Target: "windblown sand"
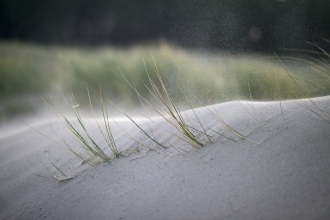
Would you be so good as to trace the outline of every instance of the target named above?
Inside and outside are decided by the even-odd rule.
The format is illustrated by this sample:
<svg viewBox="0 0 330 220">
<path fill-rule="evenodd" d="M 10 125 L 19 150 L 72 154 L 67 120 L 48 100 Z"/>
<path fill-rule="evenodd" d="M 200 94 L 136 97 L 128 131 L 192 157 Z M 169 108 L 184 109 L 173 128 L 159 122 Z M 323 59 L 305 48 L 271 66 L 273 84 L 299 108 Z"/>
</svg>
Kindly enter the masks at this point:
<svg viewBox="0 0 330 220">
<path fill-rule="evenodd" d="M 137 121 L 156 137 L 162 138 L 164 145 L 173 144 L 184 156 L 172 147 L 164 150 L 156 146 L 127 120 L 116 119 L 117 123 L 112 123 L 113 132 L 118 145 L 125 156 L 112 160 L 111 164 L 101 163 L 93 167 L 77 158 L 70 152 L 34 131 L 24 124 L 16 130 L 9 130 L 0 134 L 0 219 L 194 219 L 330 219 L 330 124 L 326 114 L 330 115 L 330 96 L 312 99 L 318 107 L 317 109 L 310 100 L 297 100 L 278 102 L 257 103 L 235 101 L 194 110 L 201 121 L 210 132 L 211 142 L 198 150 L 169 133 L 164 131 L 168 126 L 163 119 L 156 118 L 151 122 Z M 31 126 L 56 141 L 61 141 L 53 131 L 73 145 L 79 145 L 70 134 L 66 132 L 59 121 L 52 120 L 37 122 Z M 94 138 L 105 146 L 93 120 L 89 119 L 84 121 Z M 210 110 L 215 111 L 226 123 L 246 138 L 242 139 L 236 136 L 210 114 Z M 129 135 L 155 149 L 150 151 L 137 142 L 130 140 Z M 61 175 L 50 163 L 59 167 L 67 176 Z M 147 123 L 158 128 L 153 130 Z M 53 174 L 60 180 L 54 179 Z M 229 135 L 233 140 L 228 139 Z"/>
</svg>

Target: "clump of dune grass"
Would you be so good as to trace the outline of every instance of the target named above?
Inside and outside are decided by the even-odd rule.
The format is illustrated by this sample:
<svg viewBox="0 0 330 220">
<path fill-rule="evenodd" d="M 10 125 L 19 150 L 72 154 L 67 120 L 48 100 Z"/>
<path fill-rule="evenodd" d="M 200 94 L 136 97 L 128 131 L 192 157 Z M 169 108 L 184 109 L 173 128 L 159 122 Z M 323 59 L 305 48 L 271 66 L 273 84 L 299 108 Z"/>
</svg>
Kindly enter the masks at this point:
<svg viewBox="0 0 330 220">
<path fill-rule="evenodd" d="M 78 157 L 89 164 L 94 165 L 101 161 L 105 162 L 110 163 L 111 157 L 105 153 L 105 152 L 97 143 L 91 136 L 88 131 L 78 110 L 79 104 L 76 103 L 73 92 L 70 97 L 71 103 L 69 103 L 64 97 L 64 100 L 69 108 L 72 110 L 76 123 L 72 121 L 61 112 L 56 104 L 54 103 L 56 110 L 43 98 L 42 98 L 47 105 L 60 120 L 64 125 L 70 132 L 78 142 L 80 147 L 84 149 L 84 153 L 80 153 L 67 143 L 63 136 L 61 137 L 54 131 L 55 134 L 62 140 L 62 144 L 55 141 L 51 139 L 54 142 L 64 147 L 73 153 Z M 108 106 L 103 102 L 102 93 L 100 87 L 100 101 L 105 129 L 105 132 L 102 130 L 100 125 L 96 118 L 94 110 L 92 105 L 88 87 L 87 88 L 88 96 L 90 103 L 90 105 L 94 118 L 99 130 L 107 144 L 110 149 L 115 156 L 115 157 L 119 157 L 120 153 L 117 147 L 113 136 L 111 130 L 109 119 L 108 110 Z M 50 139 L 49 137 L 45 136 L 41 132 L 37 131 L 37 132 Z"/>
<path fill-rule="evenodd" d="M 72 93 L 71 100 L 71 107 L 77 122 L 78 122 L 78 127 L 79 125 L 82 130 L 80 132 L 79 128 L 74 126 L 72 122 L 69 121 L 67 117 L 66 117 L 61 113 L 60 113 L 63 119 L 62 121 L 66 126 L 78 140 L 83 148 L 94 156 L 100 159 L 105 162 L 110 162 L 110 158 L 98 145 L 90 135 L 87 130 L 80 115 L 78 110 L 79 104 L 76 103 L 73 95 Z M 65 100 L 68 106 L 70 107 L 69 103 Z"/>
<path fill-rule="evenodd" d="M 244 57 L 229 58 L 230 67 L 227 74 L 218 75 L 214 73 L 203 75 L 203 79 L 195 73 L 185 78 L 186 73 L 178 77 L 172 77 L 170 81 L 165 81 L 161 75 L 153 55 L 151 55 L 152 65 L 143 58 L 144 72 L 128 78 L 117 65 L 119 71 L 124 80 L 137 96 L 146 113 L 144 125 L 139 124 L 136 120 L 108 99 L 110 103 L 119 109 L 142 133 L 149 140 L 163 149 L 173 148 L 181 154 L 184 154 L 185 150 L 173 144 L 166 138 L 162 137 L 162 129 L 174 136 L 197 148 L 202 147 L 212 142 L 209 132 L 215 133 L 235 142 L 239 139 L 247 139 L 245 136 L 225 122 L 212 106 L 212 99 L 218 102 L 214 95 L 222 95 L 231 94 L 229 99 L 247 99 L 251 101 L 260 100 L 280 100 L 291 98 L 299 99 L 306 98 L 311 102 L 314 108 L 308 106 L 302 102 L 303 105 L 330 123 L 330 115 L 325 112 L 312 100 L 312 96 L 323 94 L 330 94 L 329 62 L 325 58 L 308 60 L 299 58 L 276 57 L 280 64 L 273 62 L 261 62 L 253 67 L 253 59 Z M 110 163 L 111 159 L 90 135 L 78 110 L 79 106 L 73 94 L 70 96 L 71 104 L 64 99 L 67 105 L 73 112 L 77 125 L 64 115 L 55 104 L 56 110 L 48 105 L 80 144 L 80 150 L 75 150 L 62 136 L 60 144 L 84 161 L 94 165 L 101 161 Z M 105 132 L 96 118 L 91 99 L 89 87 L 87 87 L 88 101 L 96 123 L 101 134 L 115 157 L 121 156 L 111 131 L 107 102 L 103 101 L 102 91 L 100 86 L 100 102 Z M 194 109 L 195 102 L 198 107 L 203 107 L 218 122 L 227 128 L 227 134 L 217 132 L 207 125 L 202 123 Z M 302 62 L 306 66 L 312 67 L 315 74 L 312 79 L 308 78 L 308 74 L 298 74 L 292 66 L 287 67 L 287 61 Z M 146 105 L 150 108 L 172 128 L 159 128 L 159 124 L 146 112 Z M 189 106 L 190 115 L 178 107 L 171 94 L 179 95 L 185 104 Z M 126 132 L 126 136 L 139 144 L 151 149 L 145 141 L 141 141 Z M 318 47 L 322 54 L 329 59 L 330 55 Z M 197 97 L 196 91 L 201 94 L 206 103 Z M 322 88 L 316 88 L 314 93 L 313 87 L 317 84 Z M 154 74 L 149 74 L 150 67 L 154 70 Z M 233 87 L 237 94 L 233 96 L 233 89 L 228 87 Z M 59 171 L 57 165 L 51 164 L 55 169 Z M 170 85 L 171 95 L 167 86 Z M 182 56 L 182 61 L 188 57 Z M 133 84 L 132 79 L 137 79 Z M 80 153 L 82 148 L 85 153 Z M 176 93 L 174 85 L 176 85 Z"/>
<path fill-rule="evenodd" d="M 91 109 L 95 120 L 100 132 L 104 138 L 108 145 L 111 150 L 116 157 L 119 157 L 120 154 L 116 145 L 114 138 L 112 134 L 110 125 L 109 116 L 108 105 L 103 102 L 101 85 L 100 88 L 100 101 L 102 112 L 103 120 L 106 131 L 107 132 L 103 132 L 96 118 L 94 110 L 92 104 L 88 88 L 87 86 L 88 96 L 89 100 Z"/>
<path fill-rule="evenodd" d="M 140 77 L 140 79 L 150 93 L 153 98 L 157 101 L 162 110 L 164 110 L 166 114 L 165 114 L 160 110 L 152 104 L 145 98 L 141 95 L 134 85 L 129 82 L 123 74 L 119 68 L 119 70 L 126 81 L 136 93 L 138 97 L 141 102 L 143 101 L 149 105 L 154 111 L 166 121 L 172 125 L 179 133 L 181 133 L 187 142 L 191 142 L 195 146 L 202 147 L 203 145 L 201 142 L 191 131 L 178 108 L 174 103 L 170 96 L 166 87 L 162 79 L 154 59 L 153 59 L 155 67 L 155 73 L 161 85 L 161 88 L 158 88 L 153 80 L 151 79 L 146 67 L 146 70 L 151 88 L 146 85 L 144 81 Z M 155 143 L 164 148 L 168 148 L 154 139 L 137 124 L 132 118 L 125 114 L 129 118 L 147 137 L 152 139 Z"/>
<path fill-rule="evenodd" d="M 168 124 L 173 128 L 165 130 L 172 135 L 179 138 L 185 142 L 197 148 L 203 147 L 208 143 L 212 142 L 207 130 L 217 133 L 202 123 L 185 93 L 178 82 L 176 82 L 180 91 L 191 111 L 190 116 L 188 116 L 186 111 L 181 111 L 178 106 L 173 100 L 163 80 L 154 58 L 151 54 L 154 65 L 154 73 L 156 76 L 157 82 L 153 80 L 150 74 L 143 58 L 143 62 L 145 66 L 145 71 L 147 75 L 147 83 L 138 75 L 141 82 L 149 92 L 150 96 L 153 97 L 154 102 L 147 99 L 139 92 L 134 83 L 130 82 L 124 75 L 119 67 L 118 68 L 120 73 L 131 88 L 136 94 L 143 108 L 147 105 Z M 167 149 L 168 145 L 175 148 L 181 155 L 184 150 L 179 148 L 178 146 L 174 146 L 168 141 L 162 142 L 156 139 L 143 128 L 136 121 L 121 110 L 129 120 L 131 120 L 144 135 L 162 148 Z M 202 106 L 211 112 L 212 116 L 216 117 L 216 119 L 238 137 L 244 139 L 245 137 L 227 124 L 221 117 L 214 113 L 207 107 L 202 104 Z M 146 110 L 147 114 L 146 119 L 152 123 L 156 128 L 151 130 L 157 130 L 157 124 L 148 114 Z M 228 139 L 233 140 L 232 138 L 226 136 Z M 113 102 L 110 103 L 117 107 Z M 199 126 L 197 128 L 194 124 Z M 163 135 L 157 135 L 161 137 Z"/>
</svg>

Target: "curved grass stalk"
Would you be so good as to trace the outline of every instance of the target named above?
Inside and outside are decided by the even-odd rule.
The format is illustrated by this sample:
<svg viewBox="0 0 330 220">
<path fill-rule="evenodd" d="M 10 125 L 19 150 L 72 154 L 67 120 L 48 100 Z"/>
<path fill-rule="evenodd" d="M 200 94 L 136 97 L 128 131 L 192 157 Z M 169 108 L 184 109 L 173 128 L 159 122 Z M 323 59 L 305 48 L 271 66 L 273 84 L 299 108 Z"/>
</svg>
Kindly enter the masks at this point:
<svg viewBox="0 0 330 220">
<path fill-rule="evenodd" d="M 65 145 L 64 145 L 53 139 L 45 135 L 28 124 L 23 120 L 21 119 L 23 122 L 24 123 L 33 130 L 44 137 L 58 145 L 71 152 L 79 158 L 84 161 L 92 165 L 94 165 L 96 164 L 92 162 L 87 158 L 78 152 L 74 150 L 65 142 L 64 141 Z M 60 138 L 62 141 L 64 140 Z M 52 126 L 51 127 L 53 130 Z M 55 134 L 58 136 L 56 133 Z"/>
<path fill-rule="evenodd" d="M 177 130 L 186 137 L 188 137 L 188 139 L 193 141 L 193 143 L 198 143 L 198 145 L 203 146 L 194 136 L 185 125 L 185 123 L 179 113 L 179 117 L 177 117 L 174 112 L 171 108 L 171 106 L 167 104 L 164 100 L 162 95 L 155 84 L 154 83 L 151 79 L 148 73 L 147 74 L 150 82 L 154 91 L 154 92 L 141 80 L 150 93 L 163 108 L 168 114 L 172 120 L 168 118 L 162 113 L 157 109 L 147 100 L 137 91 L 136 87 L 131 84 L 124 75 L 118 65 L 118 67 L 119 71 L 125 80 L 138 96 L 140 98 L 144 101 L 159 115 L 163 118 L 169 123 Z M 176 112 L 178 112 L 178 111 L 172 101 L 172 107 L 174 107 Z"/>
<path fill-rule="evenodd" d="M 245 139 L 245 136 L 241 134 L 233 128 L 226 123 L 218 114 L 216 110 L 214 108 L 215 113 L 211 111 L 208 107 L 203 104 L 202 101 L 195 96 L 194 96 L 196 100 L 200 102 L 203 107 L 207 109 L 210 114 L 213 115 L 214 118 L 226 127 L 234 134 L 240 138 L 243 139 Z"/>
<path fill-rule="evenodd" d="M 119 107 L 109 100 L 108 101 L 124 114 L 128 119 L 142 131 L 142 133 L 153 141 L 158 145 L 165 149 L 169 148 L 166 146 L 165 146 L 153 138 L 142 128 L 129 116 L 122 110 Z"/>
<path fill-rule="evenodd" d="M 157 127 L 156 124 L 156 122 L 150 117 L 140 96 L 138 95 L 139 100 L 141 104 L 142 105 L 144 110 L 147 115 L 148 116 L 145 116 L 141 114 L 144 117 L 150 120 L 155 127 Z M 179 151 L 180 150 L 168 141 L 166 139 L 166 143 L 175 149 L 179 154 L 183 155 L 183 153 Z M 167 131 L 173 135 L 179 137 L 177 138 L 182 138 L 179 136 L 175 133 L 168 130 L 164 128 L 163 129 Z M 158 131 L 158 129 L 155 129 L 155 130 L 160 137 L 161 135 Z M 150 125 L 147 123 L 146 123 L 151 131 L 151 129 L 152 129 Z M 136 90 L 135 84 L 134 86 L 135 90 Z"/>
<path fill-rule="evenodd" d="M 121 126 L 112 118 L 112 120 L 124 133 L 123 135 L 128 138 L 135 142 L 136 142 L 147 148 L 149 150 L 153 150 L 153 149 L 140 141 L 135 138 L 131 135 Z"/>
<path fill-rule="evenodd" d="M 180 86 L 178 85 L 179 90 L 180 88 L 181 93 L 184 97 L 186 101 L 189 105 L 191 110 L 193 113 L 199 124 L 203 130 L 203 132 L 199 131 L 199 130 L 194 128 L 190 126 L 188 126 L 202 134 L 204 134 L 208 139 L 211 144 L 212 142 L 203 125 L 197 115 L 191 104 L 191 102 L 190 102 Z M 188 119 L 190 118 L 186 116 Z"/>
<path fill-rule="evenodd" d="M 49 169 L 36 155 L 34 155 L 37 159 L 47 170 L 53 174 L 54 178 L 58 180 L 59 181 L 63 181 L 62 179 L 56 176 L 56 174 Z M 55 165 L 51 162 L 49 161 L 54 168 L 59 171 L 62 175 L 66 177 L 66 175 Z"/>
<path fill-rule="evenodd" d="M 47 105 L 60 120 L 68 129 L 71 132 L 81 145 L 86 151 L 91 153 L 95 156 L 101 159 L 101 160 L 109 163 L 110 161 L 110 157 L 108 157 L 105 153 L 96 143 L 91 137 L 88 133 L 77 108 L 80 105 L 75 103 L 74 95 L 72 94 L 70 98 L 71 98 L 72 106 L 71 108 L 78 123 L 78 124 L 83 131 L 83 133 L 78 130 L 78 126 L 77 129 L 63 114 L 59 109 L 57 105 L 53 102 L 58 111 L 59 112 L 57 112 L 50 106 L 46 100 L 41 97 Z M 80 158 L 84 158 L 88 161 L 93 164 L 95 164 L 95 163 L 84 157 L 74 151 L 74 154 Z M 72 151 L 72 149 L 63 138 L 62 140 L 70 151 Z M 70 105 L 64 97 L 64 100 L 70 109 Z M 85 134 L 85 138 L 83 134 Z"/>
<path fill-rule="evenodd" d="M 108 157 L 104 151 L 100 148 L 89 134 L 84 124 L 80 115 L 77 107 L 79 106 L 75 104 L 75 102 L 74 95 L 72 94 L 71 98 L 72 106 L 72 110 L 75 116 L 78 123 L 82 129 L 86 137 L 82 136 L 84 135 L 76 129 L 65 116 L 61 115 L 64 117 L 65 121 L 68 126 L 69 130 L 75 135 L 85 148 L 86 149 L 96 156 L 100 158 L 102 161 L 110 163 L 110 157 Z M 70 106 L 66 100 L 65 98 L 65 101 L 69 107 L 71 107 Z"/>
<path fill-rule="evenodd" d="M 203 144 L 192 134 L 182 116 L 180 111 L 179 111 L 177 107 L 172 100 L 163 81 L 159 72 L 153 56 L 152 57 L 155 67 L 155 71 L 159 81 L 161 84 L 163 94 L 166 99 L 165 98 L 163 99 L 160 95 L 159 103 L 164 105 L 166 110 L 178 126 L 180 129 L 179 131 L 192 141 L 194 143 L 202 147 L 203 147 Z M 159 93 L 159 91 L 155 84 L 152 83 L 154 90 L 154 91 Z"/>
<path fill-rule="evenodd" d="M 230 137 L 227 137 L 227 136 L 220 133 L 212 129 L 210 126 L 206 125 L 205 125 L 209 130 L 219 135 L 220 136 L 221 136 L 232 141 L 236 142 L 238 141 Z"/>
<path fill-rule="evenodd" d="M 109 147 L 116 157 L 119 157 L 120 154 L 118 150 L 112 134 L 110 125 L 109 121 L 108 108 L 107 104 L 105 107 L 104 105 L 102 97 L 102 93 L 101 86 L 100 87 L 100 101 L 102 112 L 104 122 L 106 130 L 106 134 L 103 132 L 96 118 L 94 110 L 92 105 L 89 90 L 87 85 L 87 87 L 88 96 L 89 100 L 91 109 L 95 120 L 100 132 L 107 143 Z"/>
<path fill-rule="evenodd" d="M 325 119 L 309 107 L 306 105 L 301 101 L 303 105 L 313 112 L 315 113 L 323 119 L 329 122 L 330 122 L 330 115 L 328 114 L 320 108 L 319 107 L 310 97 L 305 90 L 303 90 L 296 80 L 293 77 L 283 63 L 277 55 L 276 53 L 275 55 L 282 66 L 290 78 L 301 92 L 304 93 L 304 94 L 307 98 L 312 104 L 312 105 L 316 107 L 318 111 L 319 111 L 328 119 Z"/>
</svg>

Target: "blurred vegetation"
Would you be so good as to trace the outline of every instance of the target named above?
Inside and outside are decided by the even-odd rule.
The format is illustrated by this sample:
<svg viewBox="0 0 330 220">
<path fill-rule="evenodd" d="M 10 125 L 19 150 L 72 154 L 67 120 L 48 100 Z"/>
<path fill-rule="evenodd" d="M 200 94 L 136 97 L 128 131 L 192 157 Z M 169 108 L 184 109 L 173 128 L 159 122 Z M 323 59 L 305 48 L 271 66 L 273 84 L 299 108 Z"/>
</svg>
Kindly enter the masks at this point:
<svg viewBox="0 0 330 220">
<path fill-rule="evenodd" d="M 182 49 L 165 43 L 153 44 L 122 48 L 110 47 L 89 48 L 75 47 L 44 46 L 14 42 L 0 42 L 0 98 L 1 102 L 0 114 L 13 113 L 23 111 L 25 105 L 27 109 L 34 109 L 27 102 L 30 96 L 47 95 L 57 96 L 66 95 L 72 91 L 83 106 L 88 104 L 86 85 L 87 83 L 93 99 L 98 101 L 100 85 L 102 85 L 102 94 L 115 102 L 130 106 L 138 104 L 137 96 L 124 80 L 119 71 L 118 66 L 131 83 L 133 83 L 142 94 L 148 98 L 149 93 L 139 78 L 146 82 L 148 77 L 143 60 L 151 77 L 155 80 L 153 57 L 171 94 L 177 102 L 185 102 L 181 89 L 186 94 L 194 105 L 201 105 L 195 97 L 207 104 L 211 103 L 216 103 L 234 100 L 279 100 L 311 96 L 330 95 L 329 71 L 327 60 L 313 59 L 312 64 L 299 58 L 281 59 L 282 65 L 276 57 L 264 57 L 254 54 L 229 55 L 231 54 Z M 298 83 L 298 88 L 290 76 Z"/>
</svg>

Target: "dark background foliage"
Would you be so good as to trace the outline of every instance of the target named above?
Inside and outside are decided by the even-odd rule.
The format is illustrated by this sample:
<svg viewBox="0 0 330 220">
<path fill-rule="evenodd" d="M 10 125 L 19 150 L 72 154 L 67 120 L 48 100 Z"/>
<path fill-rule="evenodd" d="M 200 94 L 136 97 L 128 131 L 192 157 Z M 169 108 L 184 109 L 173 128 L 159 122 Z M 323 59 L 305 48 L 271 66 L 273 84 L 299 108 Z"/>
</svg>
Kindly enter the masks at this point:
<svg viewBox="0 0 330 220">
<path fill-rule="evenodd" d="M 167 0 L 122 0 L 118 1 L 100 0 L 0 0 L 0 38 L 55 44 L 101 45 L 103 44 L 124 45 L 162 40 L 166 40 L 187 47 L 212 48 L 236 51 L 246 50 L 263 52 L 281 48 L 301 48 L 306 41 L 317 43 L 322 42 L 321 38 L 330 39 L 330 1 L 326 0 L 192 0 L 171 1 Z"/>
</svg>

